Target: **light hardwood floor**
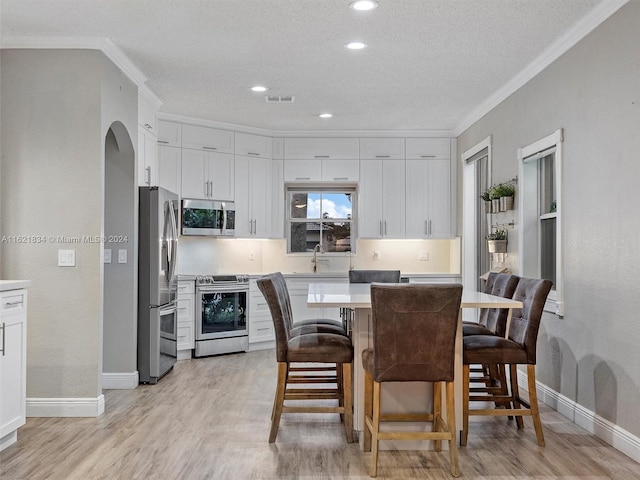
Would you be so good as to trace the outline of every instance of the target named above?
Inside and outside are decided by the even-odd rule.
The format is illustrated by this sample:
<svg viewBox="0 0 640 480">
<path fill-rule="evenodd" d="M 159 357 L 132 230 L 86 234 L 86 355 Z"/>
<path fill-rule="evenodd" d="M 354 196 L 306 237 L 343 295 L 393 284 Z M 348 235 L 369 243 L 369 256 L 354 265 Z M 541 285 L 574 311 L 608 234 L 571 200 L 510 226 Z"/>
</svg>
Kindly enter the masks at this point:
<svg viewBox="0 0 640 480">
<path fill-rule="evenodd" d="M 5 480 L 107 480 L 152 479 L 156 480 L 243 479 L 366 479 L 371 454 L 361 452 L 357 444 L 347 444 L 338 415 L 288 414 L 283 416 L 276 444 L 268 444 L 271 410 L 276 381 L 276 364 L 274 351 L 264 351 L 182 361 L 157 385 L 122 391 L 106 391 L 106 413 L 98 418 L 29 418 L 18 434 L 18 443 L 0 453 L 0 479 Z M 530 418 L 525 418 L 525 429 L 518 432 L 513 421 L 502 418 L 471 417 L 468 446 L 460 449 L 460 469 L 464 479 L 610 479 L 623 480 L 640 479 L 640 465 L 543 405 L 542 417 L 547 447 L 538 447 Z M 428 451 L 381 451 L 377 478 L 408 478 L 449 479 L 448 453 Z"/>
</svg>

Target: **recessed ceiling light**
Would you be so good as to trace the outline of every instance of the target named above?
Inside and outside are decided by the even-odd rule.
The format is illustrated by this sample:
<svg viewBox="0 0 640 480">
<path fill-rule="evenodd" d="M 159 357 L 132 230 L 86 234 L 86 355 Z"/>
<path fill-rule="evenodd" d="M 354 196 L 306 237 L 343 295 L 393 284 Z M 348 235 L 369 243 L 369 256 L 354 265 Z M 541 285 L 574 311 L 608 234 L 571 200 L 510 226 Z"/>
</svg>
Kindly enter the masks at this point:
<svg viewBox="0 0 640 480">
<path fill-rule="evenodd" d="M 264 86 L 258 85 L 251 87 L 251 90 L 255 92 L 264 92 L 268 90 L 268 88 Z"/>
<path fill-rule="evenodd" d="M 350 6 L 353 9 L 357 11 L 365 11 L 372 10 L 378 7 L 378 2 L 374 0 L 358 0 L 351 3 Z"/>
<path fill-rule="evenodd" d="M 357 41 L 353 42 L 351 42 L 345 45 L 347 49 L 355 50 L 359 50 L 363 49 L 367 47 L 367 44 L 363 42 Z"/>
<path fill-rule="evenodd" d="M 323 118 L 331 118 L 333 115 L 330 113 L 323 113 L 318 115 L 320 116 L 318 117 Z"/>
</svg>

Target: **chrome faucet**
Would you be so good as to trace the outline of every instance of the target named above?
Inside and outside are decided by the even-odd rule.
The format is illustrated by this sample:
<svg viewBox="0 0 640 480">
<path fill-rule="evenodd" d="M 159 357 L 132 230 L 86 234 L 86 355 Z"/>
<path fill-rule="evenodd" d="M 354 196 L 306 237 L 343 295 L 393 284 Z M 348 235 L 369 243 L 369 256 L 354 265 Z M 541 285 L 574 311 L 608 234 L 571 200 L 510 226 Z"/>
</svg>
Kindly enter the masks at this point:
<svg viewBox="0 0 640 480">
<path fill-rule="evenodd" d="M 313 251 L 312 268 L 312 272 L 315 273 L 317 272 L 317 253 L 320 252 L 321 254 L 324 253 L 322 246 L 319 242 L 314 248 Z"/>
</svg>

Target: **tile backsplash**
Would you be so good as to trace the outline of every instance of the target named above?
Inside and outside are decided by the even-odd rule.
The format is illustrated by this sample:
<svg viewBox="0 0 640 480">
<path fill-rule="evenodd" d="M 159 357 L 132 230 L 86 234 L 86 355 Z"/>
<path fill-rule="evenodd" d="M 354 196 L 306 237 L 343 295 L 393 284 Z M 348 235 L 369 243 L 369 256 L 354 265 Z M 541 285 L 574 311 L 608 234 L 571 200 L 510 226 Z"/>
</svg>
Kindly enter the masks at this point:
<svg viewBox="0 0 640 480">
<path fill-rule="evenodd" d="M 181 236 L 179 241 L 178 256 L 178 274 L 214 274 L 237 273 L 257 274 L 279 271 L 286 273 L 308 273 L 312 271 L 312 253 L 298 254 L 286 254 L 286 240 L 227 239 L 219 238 Z M 461 257 L 460 238 L 441 240 L 357 240 L 356 254 L 318 254 L 318 272 L 346 272 L 350 267 L 362 269 L 399 269 L 404 273 L 460 273 Z"/>
</svg>

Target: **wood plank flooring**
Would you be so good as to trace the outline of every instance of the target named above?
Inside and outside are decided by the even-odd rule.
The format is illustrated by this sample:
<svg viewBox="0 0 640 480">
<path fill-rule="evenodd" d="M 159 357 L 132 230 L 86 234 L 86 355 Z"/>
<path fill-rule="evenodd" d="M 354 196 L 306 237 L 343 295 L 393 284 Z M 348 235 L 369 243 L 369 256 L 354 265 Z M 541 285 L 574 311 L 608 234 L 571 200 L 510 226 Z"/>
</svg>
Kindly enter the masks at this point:
<svg viewBox="0 0 640 480">
<path fill-rule="evenodd" d="M 361 452 L 357 444 L 347 444 L 338 415 L 284 414 L 276 443 L 268 444 L 271 411 L 276 382 L 276 364 L 274 351 L 255 352 L 181 361 L 158 385 L 141 386 L 134 390 L 106 391 L 106 413 L 98 418 L 28 418 L 26 425 L 19 429 L 17 443 L 0 453 L 0 479 L 5 480 L 121 480 L 152 479 L 156 480 L 247 479 L 367 479 L 371 453 Z M 517 431 L 515 422 L 499 417 L 471 417 L 468 446 L 459 449 L 462 479 L 586 479 L 640 480 L 640 465 L 577 426 L 559 414 L 543 406 L 542 419 L 547 447 L 538 447 L 530 418 L 525 418 L 525 430 Z M 419 451 L 381 451 L 377 478 L 449 479 L 448 452 Z"/>
</svg>

